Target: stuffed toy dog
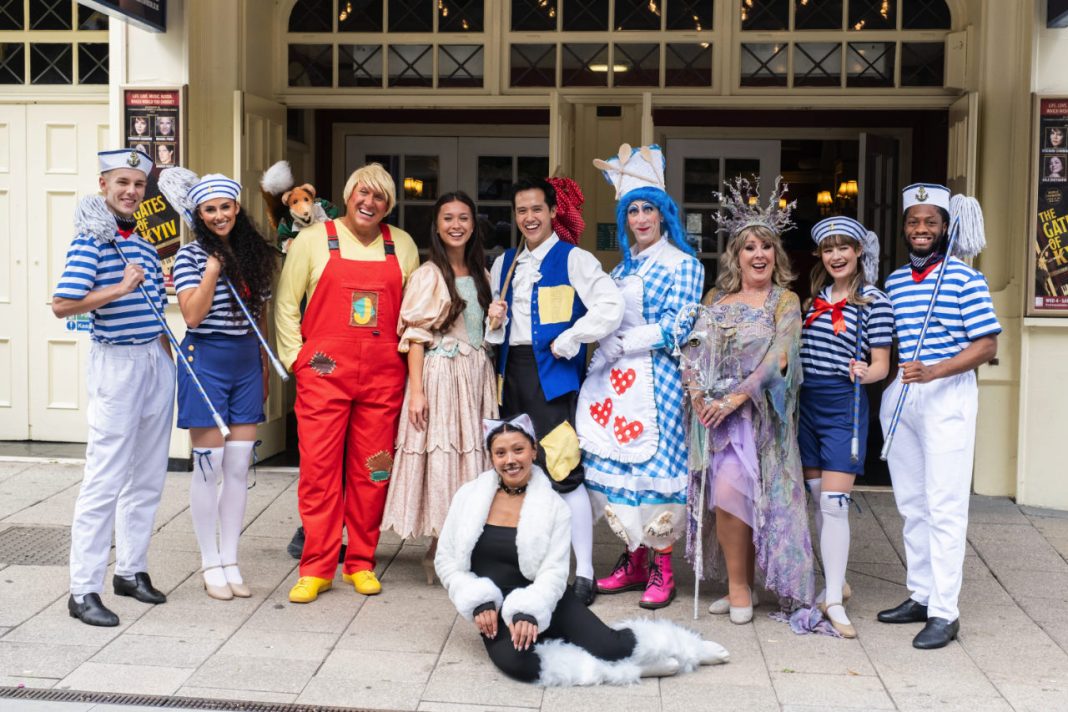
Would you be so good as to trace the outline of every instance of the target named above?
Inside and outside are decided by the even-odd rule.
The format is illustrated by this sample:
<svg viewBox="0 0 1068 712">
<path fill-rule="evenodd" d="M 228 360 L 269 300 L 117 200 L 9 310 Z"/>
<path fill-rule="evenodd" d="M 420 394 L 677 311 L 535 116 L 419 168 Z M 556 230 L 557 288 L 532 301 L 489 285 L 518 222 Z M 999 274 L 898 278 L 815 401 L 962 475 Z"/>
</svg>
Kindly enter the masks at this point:
<svg viewBox="0 0 1068 712">
<path fill-rule="evenodd" d="M 324 199 L 316 197 L 316 191 L 313 185 L 307 183 L 297 186 L 293 177 L 291 168 L 288 162 L 283 160 L 274 164 L 264 173 L 260 183 L 267 206 L 272 227 L 276 230 L 279 250 L 284 254 L 287 250 L 290 242 L 303 228 L 338 217 L 339 212 L 335 205 Z"/>
</svg>

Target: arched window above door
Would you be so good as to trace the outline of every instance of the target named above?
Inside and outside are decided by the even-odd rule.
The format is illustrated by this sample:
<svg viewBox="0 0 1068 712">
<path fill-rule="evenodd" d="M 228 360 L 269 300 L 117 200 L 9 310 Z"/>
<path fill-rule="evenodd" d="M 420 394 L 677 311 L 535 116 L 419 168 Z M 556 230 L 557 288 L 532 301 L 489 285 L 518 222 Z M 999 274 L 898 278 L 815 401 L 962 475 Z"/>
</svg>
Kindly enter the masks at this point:
<svg viewBox="0 0 1068 712">
<path fill-rule="evenodd" d="M 107 85 L 109 80 L 108 18 L 102 13 L 80 5 L 74 0 L 0 0 L 0 86 Z"/>
</svg>

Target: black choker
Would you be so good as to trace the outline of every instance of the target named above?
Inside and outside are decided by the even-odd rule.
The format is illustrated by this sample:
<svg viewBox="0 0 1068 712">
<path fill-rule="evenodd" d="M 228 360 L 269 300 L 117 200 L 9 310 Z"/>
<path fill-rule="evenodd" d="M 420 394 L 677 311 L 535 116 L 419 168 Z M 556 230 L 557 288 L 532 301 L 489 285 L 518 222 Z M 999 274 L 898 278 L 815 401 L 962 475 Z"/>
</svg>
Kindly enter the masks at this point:
<svg viewBox="0 0 1068 712">
<path fill-rule="evenodd" d="M 507 486 L 499 474 L 498 479 L 498 489 L 510 496 L 518 496 L 524 494 L 529 483 L 516 487 Z"/>
</svg>

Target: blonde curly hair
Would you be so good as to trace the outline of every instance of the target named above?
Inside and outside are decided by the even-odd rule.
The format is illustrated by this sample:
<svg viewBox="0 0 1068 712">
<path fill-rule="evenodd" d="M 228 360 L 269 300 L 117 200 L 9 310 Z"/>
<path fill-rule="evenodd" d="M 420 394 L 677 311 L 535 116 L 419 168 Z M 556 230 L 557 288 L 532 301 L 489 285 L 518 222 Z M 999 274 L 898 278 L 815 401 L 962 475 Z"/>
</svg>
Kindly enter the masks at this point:
<svg viewBox="0 0 1068 712">
<path fill-rule="evenodd" d="M 728 240 L 726 247 L 720 258 L 720 267 L 716 282 L 717 289 L 723 293 L 728 294 L 740 291 L 742 286 L 742 279 L 739 255 L 748 238 L 753 236 L 772 246 L 774 253 L 774 267 L 772 275 L 772 284 L 787 289 L 796 276 L 791 269 L 788 257 L 784 249 L 779 235 L 764 225 L 752 225 L 742 229 Z"/>
</svg>

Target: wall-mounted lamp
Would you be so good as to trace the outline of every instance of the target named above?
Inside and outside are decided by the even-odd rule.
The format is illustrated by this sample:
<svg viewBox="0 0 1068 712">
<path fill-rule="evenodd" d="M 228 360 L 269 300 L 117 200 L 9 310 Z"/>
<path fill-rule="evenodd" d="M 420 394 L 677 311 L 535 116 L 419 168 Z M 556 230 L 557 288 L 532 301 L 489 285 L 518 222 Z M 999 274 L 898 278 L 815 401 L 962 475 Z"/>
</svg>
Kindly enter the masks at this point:
<svg viewBox="0 0 1068 712">
<path fill-rule="evenodd" d="M 423 192 L 423 181 L 419 179 L 410 177 L 405 177 L 403 183 L 405 193 L 407 197 L 413 197 L 417 198 L 422 196 Z"/>
</svg>

